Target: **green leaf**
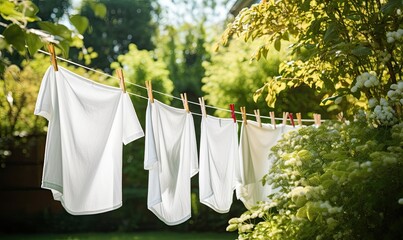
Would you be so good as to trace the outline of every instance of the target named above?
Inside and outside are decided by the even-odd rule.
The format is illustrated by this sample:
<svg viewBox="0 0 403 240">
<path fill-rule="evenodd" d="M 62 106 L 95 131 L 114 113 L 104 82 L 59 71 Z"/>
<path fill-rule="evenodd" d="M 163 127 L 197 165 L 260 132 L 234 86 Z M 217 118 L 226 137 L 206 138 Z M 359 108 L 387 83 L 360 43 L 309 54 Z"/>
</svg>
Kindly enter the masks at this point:
<svg viewBox="0 0 403 240">
<path fill-rule="evenodd" d="M 280 38 L 276 38 L 276 40 L 274 42 L 274 48 L 278 51 L 282 50 L 281 49 L 281 39 Z"/>
<path fill-rule="evenodd" d="M 107 10 L 106 6 L 105 5 L 101 3 L 98 3 L 93 5 L 93 9 L 95 16 L 99 17 L 100 18 L 104 18 L 106 16 Z"/>
<path fill-rule="evenodd" d="M 314 221 L 319 214 L 319 210 L 318 207 L 317 207 L 312 203 L 308 203 L 307 205 L 306 214 L 309 221 Z"/>
<path fill-rule="evenodd" d="M 326 31 L 324 35 L 324 43 L 326 44 L 337 39 L 338 37 L 338 33 L 336 24 L 331 23 Z"/>
<path fill-rule="evenodd" d="M 63 51 L 62 52 L 63 57 L 68 57 L 69 53 L 69 50 L 70 46 L 69 41 L 64 40 L 66 41 L 62 41 L 58 44 L 59 48 Z"/>
<path fill-rule="evenodd" d="M 28 47 L 29 53 L 32 55 L 39 49 L 43 46 L 43 42 L 42 42 L 40 37 L 34 34 L 30 33 L 29 32 L 26 36 L 26 43 Z"/>
<path fill-rule="evenodd" d="M 321 101 L 322 104 L 325 104 L 329 101 L 334 101 L 337 97 L 338 99 L 339 95 L 334 95 L 336 96 L 333 96 L 326 98 Z"/>
<path fill-rule="evenodd" d="M 310 6 L 311 0 L 306 0 L 302 3 L 301 8 L 301 10 L 305 11 L 305 12 L 310 10 Z"/>
<path fill-rule="evenodd" d="M 306 205 L 303 207 L 299 208 L 296 214 L 296 217 L 301 218 L 307 218 L 307 207 Z"/>
<path fill-rule="evenodd" d="M 283 40 L 289 41 L 289 33 L 288 32 L 284 32 L 281 37 L 282 37 Z"/>
<path fill-rule="evenodd" d="M 24 17 L 24 15 L 15 9 L 16 7 L 14 3 L 10 1 L 1 1 L 0 4 L 0 13 L 3 18 L 7 20 L 9 20 L 12 18 L 20 18 Z"/>
<path fill-rule="evenodd" d="M 17 25 L 15 24 L 11 24 L 4 30 L 3 35 L 7 42 L 12 45 L 20 52 L 25 52 L 25 37 L 26 33 Z"/>
<path fill-rule="evenodd" d="M 24 1 L 23 3 L 18 5 L 18 9 L 25 14 L 26 17 L 31 18 L 36 18 L 36 15 L 39 11 L 39 9 L 33 2 L 29 1 Z"/>
<path fill-rule="evenodd" d="M 65 26 L 61 24 L 56 24 L 46 21 L 42 21 L 37 23 L 42 30 L 46 31 L 52 35 L 57 36 L 63 39 L 58 39 L 60 40 L 67 39 L 65 40 L 70 40 L 71 38 L 71 31 Z"/>
<path fill-rule="evenodd" d="M 261 95 L 263 91 L 263 88 L 261 88 L 257 90 L 253 93 L 253 98 L 254 102 L 257 102 L 258 99 Z"/>
<path fill-rule="evenodd" d="M 368 56 L 368 55 L 372 54 L 372 53 L 371 49 L 361 45 L 358 46 L 351 51 L 352 54 L 358 57 Z"/>
<path fill-rule="evenodd" d="M 89 26 L 89 22 L 88 18 L 78 15 L 74 15 L 70 17 L 70 21 L 74 26 L 80 34 L 84 34 L 84 33 L 88 27 Z"/>
<path fill-rule="evenodd" d="M 401 0 L 389 0 L 386 4 L 382 6 L 381 11 L 386 14 L 389 15 L 394 12 L 397 8 L 402 7 L 403 4 Z"/>
</svg>

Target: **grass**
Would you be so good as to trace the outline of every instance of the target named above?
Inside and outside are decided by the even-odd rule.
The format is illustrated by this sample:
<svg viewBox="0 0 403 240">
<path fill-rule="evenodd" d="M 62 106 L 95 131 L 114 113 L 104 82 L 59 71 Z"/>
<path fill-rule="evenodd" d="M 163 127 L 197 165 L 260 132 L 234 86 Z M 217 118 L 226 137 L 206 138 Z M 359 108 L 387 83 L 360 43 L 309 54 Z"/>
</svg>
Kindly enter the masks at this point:
<svg viewBox="0 0 403 240">
<path fill-rule="evenodd" d="M 26 235 L 22 234 L 12 235 L 0 235 L 0 239 L 5 240 L 20 240 L 24 239 L 35 240 L 188 240 L 233 240 L 237 238 L 237 235 L 233 233 L 202 233 L 198 232 L 192 233 L 187 232 L 183 233 L 173 232 L 136 232 L 132 233 L 93 233 L 71 234 L 38 234 Z"/>
</svg>

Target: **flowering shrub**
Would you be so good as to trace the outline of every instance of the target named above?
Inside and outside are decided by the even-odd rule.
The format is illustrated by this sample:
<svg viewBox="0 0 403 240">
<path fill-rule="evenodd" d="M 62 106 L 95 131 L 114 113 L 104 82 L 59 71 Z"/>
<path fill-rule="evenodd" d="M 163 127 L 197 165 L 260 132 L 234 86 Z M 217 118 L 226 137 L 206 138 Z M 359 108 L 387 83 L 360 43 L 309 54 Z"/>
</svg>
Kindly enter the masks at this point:
<svg viewBox="0 0 403 240">
<path fill-rule="evenodd" d="M 397 124 L 390 128 L 377 128 L 369 127 L 363 113 L 357 121 L 347 124 L 336 122 L 330 122 L 323 124 L 319 127 L 308 127 L 288 133 L 273 149 L 276 160 L 271 171 L 263 178 L 263 184 L 272 184 L 276 187 L 281 187 L 280 191 L 271 195 L 272 202 L 263 202 L 243 214 L 238 218 L 230 219 L 227 231 L 238 231 L 240 239 L 380 239 L 402 239 L 403 213 L 403 123 Z"/>
</svg>

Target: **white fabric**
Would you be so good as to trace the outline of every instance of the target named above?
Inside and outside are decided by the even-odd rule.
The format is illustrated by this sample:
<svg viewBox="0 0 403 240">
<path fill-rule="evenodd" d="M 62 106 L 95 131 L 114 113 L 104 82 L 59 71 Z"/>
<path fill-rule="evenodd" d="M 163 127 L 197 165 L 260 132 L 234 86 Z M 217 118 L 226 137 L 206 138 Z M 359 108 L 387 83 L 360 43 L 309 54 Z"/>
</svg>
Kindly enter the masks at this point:
<svg viewBox="0 0 403 240">
<path fill-rule="evenodd" d="M 272 166 L 274 159 L 269 157 L 272 148 L 281 138 L 284 133 L 293 129 L 293 126 L 277 125 L 275 130 L 271 124 L 263 124 L 260 128 L 257 122 L 248 120 L 247 125 L 242 124 L 241 131 L 239 151 L 239 163 L 236 167 L 236 175 L 237 183 L 236 192 L 237 198 L 241 200 L 248 209 L 254 206 L 260 201 L 269 201 L 268 196 L 276 190 L 267 184 L 263 186 L 262 181 L 263 176 L 268 173 Z"/>
<path fill-rule="evenodd" d="M 235 163 L 239 161 L 237 125 L 232 118 L 229 119 L 217 118 L 210 116 L 202 117 L 201 125 L 200 148 L 200 161 L 199 186 L 200 202 L 208 206 L 217 212 L 221 213 L 225 213 L 229 211 L 233 200 L 233 194 L 235 187 Z"/>
<path fill-rule="evenodd" d="M 102 85 L 77 75 L 59 66 L 59 71 L 54 71 L 53 67 L 49 67 L 43 78 L 36 103 L 35 114 L 42 116 L 49 120 L 42 180 L 41 187 L 52 191 L 55 200 L 59 200 L 67 211 L 72 215 L 94 214 L 109 211 L 122 206 L 122 142 L 126 144 L 145 135 L 144 134 L 131 101 L 128 95 L 123 93 L 121 89 Z"/>
<path fill-rule="evenodd" d="M 147 204 L 149 209 L 162 221 L 168 225 L 176 225 L 184 222 L 191 217 L 191 177 L 195 175 L 198 171 L 197 147 L 193 119 L 192 115 L 183 109 L 174 108 L 164 104 L 154 99 L 154 103 L 148 103 L 146 115 L 146 138 L 144 168 L 149 171 L 148 192 Z"/>
</svg>

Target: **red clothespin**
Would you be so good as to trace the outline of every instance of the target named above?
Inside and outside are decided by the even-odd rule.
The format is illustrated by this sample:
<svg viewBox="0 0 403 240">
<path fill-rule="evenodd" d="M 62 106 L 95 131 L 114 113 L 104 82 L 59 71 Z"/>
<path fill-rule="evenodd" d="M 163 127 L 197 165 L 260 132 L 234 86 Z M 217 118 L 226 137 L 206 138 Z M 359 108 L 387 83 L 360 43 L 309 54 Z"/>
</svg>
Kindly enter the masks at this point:
<svg viewBox="0 0 403 240">
<path fill-rule="evenodd" d="M 293 115 L 294 114 L 290 113 L 288 115 L 290 119 L 292 125 L 295 129 L 295 125 Z"/>
<path fill-rule="evenodd" d="M 235 124 L 236 122 L 235 108 L 234 104 L 230 104 L 229 107 L 230 105 L 231 115 L 232 119 L 233 118 Z"/>
</svg>

